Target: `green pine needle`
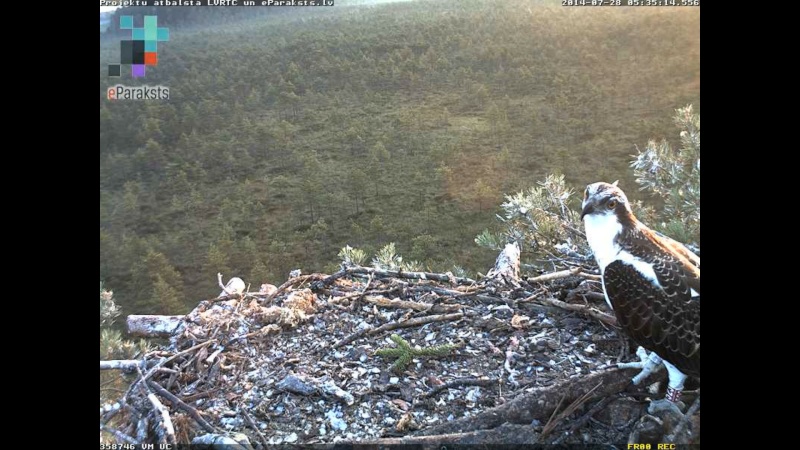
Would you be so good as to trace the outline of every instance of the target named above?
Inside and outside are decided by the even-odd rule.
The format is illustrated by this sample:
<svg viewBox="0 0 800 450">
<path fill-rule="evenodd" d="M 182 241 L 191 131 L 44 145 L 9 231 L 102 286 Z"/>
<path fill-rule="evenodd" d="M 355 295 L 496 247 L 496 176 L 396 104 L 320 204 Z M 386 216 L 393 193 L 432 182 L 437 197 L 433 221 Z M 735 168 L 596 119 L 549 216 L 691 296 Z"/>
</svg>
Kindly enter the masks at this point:
<svg viewBox="0 0 800 450">
<path fill-rule="evenodd" d="M 396 343 L 398 347 L 377 349 L 374 353 L 375 355 L 390 358 L 396 358 L 396 361 L 392 364 L 391 369 L 396 373 L 401 373 L 410 362 L 415 358 L 438 358 L 450 356 L 454 350 L 458 348 L 458 345 L 450 344 L 446 344 L 417 349 L 412 347 L 407 341 L 397 334 L 394 334 L 389 338 Z"/>
</svg>

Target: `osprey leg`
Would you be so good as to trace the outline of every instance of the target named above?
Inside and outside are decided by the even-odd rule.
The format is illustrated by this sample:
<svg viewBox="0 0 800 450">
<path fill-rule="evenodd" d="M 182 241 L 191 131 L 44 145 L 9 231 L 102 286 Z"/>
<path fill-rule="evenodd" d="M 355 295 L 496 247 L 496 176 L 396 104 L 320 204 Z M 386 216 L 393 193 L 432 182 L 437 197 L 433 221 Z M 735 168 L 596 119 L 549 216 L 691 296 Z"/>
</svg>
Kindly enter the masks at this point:
<svg viewBox="0 0 800 450">
<path fill-rule="evenodd" d="M 652 373 L 661 369 L 663 360 L 654 352 L 652 352 L 648 355 L 647 351 L 641 346 L 637 350 L 636 354 L 640 358 L 640 362 L 624 363 L 619 363 L 617 367 L 624 369 L 632 368 L 637 369 L 641 369 L 640 373 L 633 377 L 632 381 L 634 385 L 638 385 Z M 681 390 L 682 388 L 682 380 L 681 382 Z"/>
<path fill-rule="evenodd" d="M 669 381 L 665 399 L 674 403 L 678 402 L 682 393 L 684 386 L 684 382 L 687 376 L 678 369 L 678 368 L 666 361 L 663 361 L 668 371 Z"/>
</svg>

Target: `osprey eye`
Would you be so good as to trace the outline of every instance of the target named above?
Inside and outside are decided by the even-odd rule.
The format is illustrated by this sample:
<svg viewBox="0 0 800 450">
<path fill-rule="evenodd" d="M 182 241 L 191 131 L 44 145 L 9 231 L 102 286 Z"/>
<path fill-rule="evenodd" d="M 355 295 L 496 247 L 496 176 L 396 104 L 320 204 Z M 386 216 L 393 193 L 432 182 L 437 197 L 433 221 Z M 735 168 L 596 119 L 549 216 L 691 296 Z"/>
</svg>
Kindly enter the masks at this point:
<svg viewBox="0 0 800 450">
<path fill-rule="evenodd" d="M 615 209 L 618 203 L 616 200 L 610 200 L 607 205 L 609 209 Z"/>
</svg>

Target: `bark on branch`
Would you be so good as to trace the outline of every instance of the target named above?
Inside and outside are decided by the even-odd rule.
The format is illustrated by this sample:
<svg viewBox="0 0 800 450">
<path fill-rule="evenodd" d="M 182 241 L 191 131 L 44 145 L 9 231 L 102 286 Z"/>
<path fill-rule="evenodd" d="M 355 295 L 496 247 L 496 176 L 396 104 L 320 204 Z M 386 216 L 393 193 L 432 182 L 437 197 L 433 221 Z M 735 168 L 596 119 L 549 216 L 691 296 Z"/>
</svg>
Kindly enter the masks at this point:
<svg viewBox="0 0 800 450">
<path fill-rule="evenodd" d="M 141 337 L 160 337 L 169 338 L 177 329 L 185 316 L 144 315 L 129 315 L 126 321 L 129 333 L 134 336 Z"/>
<path fill-rule="evenodd" d="M 625 390 L 631 384 L 631 378 L 636 374 L 638 370 L 614 368 L 587 376 L 571 379 L 565 382 L 537 389 L 532 392 L 518 397 L 508 403 L 469 417 L 465 417 L 424 430 L 419 434 L 425 436 L 458 433 L 462 433 L 467 430 L 496 428 L 505 422 L 520 424 L 529 424 L 534 420 L 547 421 L 560 403 L 569 404 L 582 397 L 586 396 L 585 401 L 593 401 Z M 593 390 L 590 395 L 586 394 Z M 660 376 L 664 376 L 663 371 Z"/>
<path fill-rule="evenodd" d="M 600 311 L 587 305 L 583 305 L 567 303 L 553 298 L 544 297 L 542 298 L 534 298 L 529 300 L 538 301 L 547 305 L 555 306 L 564 309 L 571 311 L 575 311 L 584 313 L 610 326 L 617 327 L 617 322 L 615 317 Z"/>
<path fill-rule="evenodd" d="M 504 424 L 494 429 L 431 435 L 421 435 L 396 438 L 385 438 L 368 441 L 353 442 L 353 444 L 379 448 L 386 446 L 394 446 L 415 445 L 424 448 L 437 448 L 444 445 L 451 446 L 477 446 L 474 448 L 486 448 L 491 445 L 507 446 L 512 445 L 528 445 L 537 442 L 538 436 L 533 427 L 529 425 Z"/>
<path fill-rule="evenodd" d="M 520 250 L 518 242 L 507 244 L 502 252 L 498 256 L 494 266 L 486 275 L 485 281 L 492 281 L 502 285 L 519 286 L 520 272 Z"/>
<path fill-rule="evenodd" d="M 137 366 L 142 367 L 146 367 L 146 365 L 151 367 L 155 365 L 157 361 L 150 361 L 146 363 L 142 360 L 109 360 L 105 361 L 100 361 L 100 370 L 119 370 L 131 373 L 136 371 Z"/>
<path fill-rule="evenodd" d="M 387 277 L 392 278 L 431 280 L 443 282 L 448 282 L 452 284 L 476 284 L 475 280 L 465 277 L 457 277 L 449 273 L 413 272 L 362 267 L 354 267 L 342 270 L 327 277 L 321 281 L 322 285 L 326 287 L 336 280 L 344 276 L 356 274 L 368 275 L 372 275 L 377 278 L 383 278 Z M 312 286 L 312 290 L 321 288 L 322 286 Z"/>
</svg>

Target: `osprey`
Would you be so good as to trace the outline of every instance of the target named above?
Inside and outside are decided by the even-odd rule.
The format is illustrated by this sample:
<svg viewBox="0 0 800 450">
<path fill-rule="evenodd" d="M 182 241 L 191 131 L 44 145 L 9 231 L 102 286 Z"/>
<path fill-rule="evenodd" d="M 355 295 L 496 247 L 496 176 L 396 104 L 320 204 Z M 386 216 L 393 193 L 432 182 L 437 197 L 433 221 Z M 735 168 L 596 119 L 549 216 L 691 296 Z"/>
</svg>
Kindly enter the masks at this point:
<svg viewBox="0 0 800 450">
<path fill-rule="evenodd" d="M 700 258 L 678 242 L 652 230 L 637 220 L 623 191 L 614 184 L 599 182 L 588 185 L 584 194 L 581 217 L 585 223 L 586 237 L 601 271 L 604 294 L 607 302 L 614 311 L 619 325 L 640 347 L 637 353 L 641 362 L 618 365 L 624 368 L 641 368 L 641 372 L 632 381 L 637 385 L 663 362 L 668 371 L 669 379 L 666 400 L 674 403 L 679 399 L 687 375 L 700 377 Z M 651 351 L 649 357 L 643 348 Z"/>
</svg>

